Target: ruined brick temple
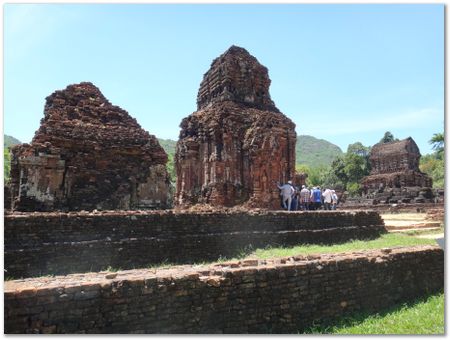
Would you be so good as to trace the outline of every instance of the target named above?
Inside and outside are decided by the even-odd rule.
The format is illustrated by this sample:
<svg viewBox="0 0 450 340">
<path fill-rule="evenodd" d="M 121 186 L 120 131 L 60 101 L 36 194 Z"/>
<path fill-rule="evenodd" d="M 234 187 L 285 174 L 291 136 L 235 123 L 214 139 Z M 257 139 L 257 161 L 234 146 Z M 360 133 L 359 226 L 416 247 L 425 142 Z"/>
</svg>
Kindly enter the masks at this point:
<svg viewBox="0 0 450 340">
<path fill-rule="evenodd" d="M 169 204 L 169 181 L 166 169 L 167 156 L 155 137 L 144 130 L 140 126 L 125 110 L 111 104 L 103 95 L 97 87 L 90 83 L 84 82 L 56 92 L 46 98 L 44 116 L 31 144 L 22 144 L 12 148 L 11 176 L 11 202 L 13 210 L 31 211 L 115 209 L 131 209 L 164 208 Z"/>
<path fill-rule="evenodd" d="M 410 186 L 427 187 L 432 187 L 432 180 L 425 174 L 419 170 L 419 163 L 421 155 L 418 147 L 413 139 L 410 137 L 400 141 L 396 141 L 388 143 L 379 143 L 373 146 L 370 155 L 371 171 L 370 176 L 365 177 L 361 182 L 368 187 L 377 189 L 381 186 L 386 187 L 406 187 Z"/>
<path fill-rule="evenodd" d="M 372 169 L 370 175 L 363 178 L 361 182 L 367 195 L 365 204 L 378 203 L 431 203 L 434 196 L 432 189 L 432 180 L 425 174 L 419 170 L 420 152 L 418 147 L 412 138 L 410 137 L 404 140 L 387 143 L 379 143 L 373 146 L 370 156 L 371 167 Z"/>
<path fill-rule="evenodd" d="M 256 58 L 243 48 L 233 46 L 213 61 L 210 69 L 204 76 L 197 97 L 197 111 L 182 120 L 175 158 L 177 176 L 176 203 L 180 205 L 189 205 L 199 203 L 206 203 L 218 206 L 229 206 L 244 204 L 252 207 L 279 208 L 279 191 L 276 186 L 276 182 L 284 183 L 293 177 L 295 169 L 295 147 L 296 139 L 295 124 L 277 109 L 269 94 L 270 81 L 267 68 L 260 64 Z"/>
</svg>

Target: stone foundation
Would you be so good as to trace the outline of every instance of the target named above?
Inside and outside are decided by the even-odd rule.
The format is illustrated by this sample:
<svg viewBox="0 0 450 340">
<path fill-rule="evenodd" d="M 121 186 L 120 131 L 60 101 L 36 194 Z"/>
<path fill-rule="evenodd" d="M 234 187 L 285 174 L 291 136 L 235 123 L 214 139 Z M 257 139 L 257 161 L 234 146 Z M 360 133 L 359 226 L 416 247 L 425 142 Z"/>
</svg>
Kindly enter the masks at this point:
<svg viewBox="0 0 450 340">
<path fill-rule="evenodd" d="M 297 256 L 275 260 L 251 260 L 197 267 L 186 266 L 157 270 L 148 269 L 108 273 L 91 273 L 61 277 L 49 277 L 5 282 L 5 333 L 234 333 L 296 333 L 319 322 L 327 322 L 344 315 L 361 311 L 375 312 L 396 304 L 441 291 L 444 287 L 444 254 L 441 249 L 431 246 L 411 247 L 317 256 Z"/>
<path fill-rule="evenodd" d="M 385 188 L 389 188 L 418 187 L 426 187 L 430 188 L 432 185 L 432 180 L 426 174 L 422 173 L 417 170 L 406 170 L 397 172 L 377 174 L 368 176 L 362 180 L 362 184 L 369 188 L 377 190 L 381 186 Z"/>
<path fill-rule="evenodd" d="M 286 212 L 282 211 L 216 212 L 132 211 L 85 213 L 81 212 L 61 213 L 39 213 L 6 215 L 4 235 L 5 277 L 23 277 L 103 270 L 108 267 L 127 269 L 140 268 L 163 262 L 178 263 L 192 263 L 202 261 L 214 261 L 221 257 L 235 257 L 245 249 L 270 246 L 291 246 L 303 243 L 339 243 L 354 239 L 364 239 L 375 238 L 385 232 L 384 223 L 378 213 L 365 211 L 355 212 Z"/>
</svg>

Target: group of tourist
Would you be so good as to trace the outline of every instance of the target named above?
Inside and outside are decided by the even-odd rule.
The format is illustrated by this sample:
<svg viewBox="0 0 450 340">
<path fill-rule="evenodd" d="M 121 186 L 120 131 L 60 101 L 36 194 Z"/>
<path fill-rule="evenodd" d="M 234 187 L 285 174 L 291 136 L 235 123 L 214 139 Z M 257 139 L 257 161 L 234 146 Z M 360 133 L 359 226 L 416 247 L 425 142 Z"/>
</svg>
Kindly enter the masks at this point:
<svg viewBox="0 0 450 340">
<path fill-rule="evenodd" d="M 325 210 L 336 210 L 338 202 L 338 197 L 335 190 L 327 188 L 323 191 L 321 190 L 320 186 L 315 186 L 311 188 L 306 187 L 306 185 L 302 185 L 302 188 L 296 187 L 292 184 L 292 180 L 283 185 L 276 184 L 280 190 L 280 194 L 282 202 L 281 206 L 288 211 L 302 210 L 303 211 L 324 209 Z"/>
</svg>

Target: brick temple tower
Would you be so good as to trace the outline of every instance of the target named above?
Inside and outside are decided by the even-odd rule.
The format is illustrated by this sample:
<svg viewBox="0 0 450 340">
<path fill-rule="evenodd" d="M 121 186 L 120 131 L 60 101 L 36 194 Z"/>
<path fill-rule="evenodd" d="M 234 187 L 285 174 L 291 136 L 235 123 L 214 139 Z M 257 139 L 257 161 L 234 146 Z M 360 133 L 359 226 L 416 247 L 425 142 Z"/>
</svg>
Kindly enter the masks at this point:
<svg viewBox="0 0 450 340">
<path fill-rule="evenodd" d="M 197 203 L 206 203 L 219 206 L 232 206 L 246 203 L 248 206 L 274 209 L 279 207 L 279 191 L 276 186 L 276 182 L 285 182 L 293 177 L 295 172 L 295 149 L 296 139 L 295 124 L 277 109 L 269 94 L 270 81 L 267 68 L 260 64 L 256 58 L 243 48 L 233 46 L 212 62 L 211 68 L 205 74 L 201 83 L 197 98 L 197 111 L 182 120 L 180 134 L 175 157 L 177 176 L 176 203 L 180 205 L 189 205 Z"/>
</svg>

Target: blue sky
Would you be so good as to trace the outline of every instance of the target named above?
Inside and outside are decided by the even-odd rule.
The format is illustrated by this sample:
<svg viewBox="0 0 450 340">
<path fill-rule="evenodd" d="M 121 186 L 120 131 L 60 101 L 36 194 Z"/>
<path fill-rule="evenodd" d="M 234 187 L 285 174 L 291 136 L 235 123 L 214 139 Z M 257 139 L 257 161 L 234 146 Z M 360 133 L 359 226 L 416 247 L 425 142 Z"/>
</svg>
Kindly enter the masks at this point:
<svg viewBox="0 0 450 340">
<path fill-rule="evenodd" d="M 234 44 L 245 48 L 269 69 L 269 75 L 272 81 L 270 93 L 278 108 L 295 122 L 297 134 L 305 134 L 328 140 L 346 150 L 349 143 L 359 141 L 366 145 L 374 145 L 388 129 L 398 138 L 414 137 L 423 155 L 432 151 L 428 141 L 433 134 L 444 130 L 444 5 L 393 5 L 385 4 L 367 5 L 295 4 L 275 5 L 211 4 L 207 5 L 153 4 L 29 4 L 25 5 L 5 4 L 4 12 L 4 133 L 14 136 L 23 142 L 30 142 L 42 117 L 46 97 L 56 90 L 81 81 L 92 81 L 114 105 L 118 105 L 135 117 L 142 127 L 158 137 L 178 139 L 180 120 L 196 110 L 196 96 L 203 75 L 209 68 L 212 60 Z"/>
</svg>

